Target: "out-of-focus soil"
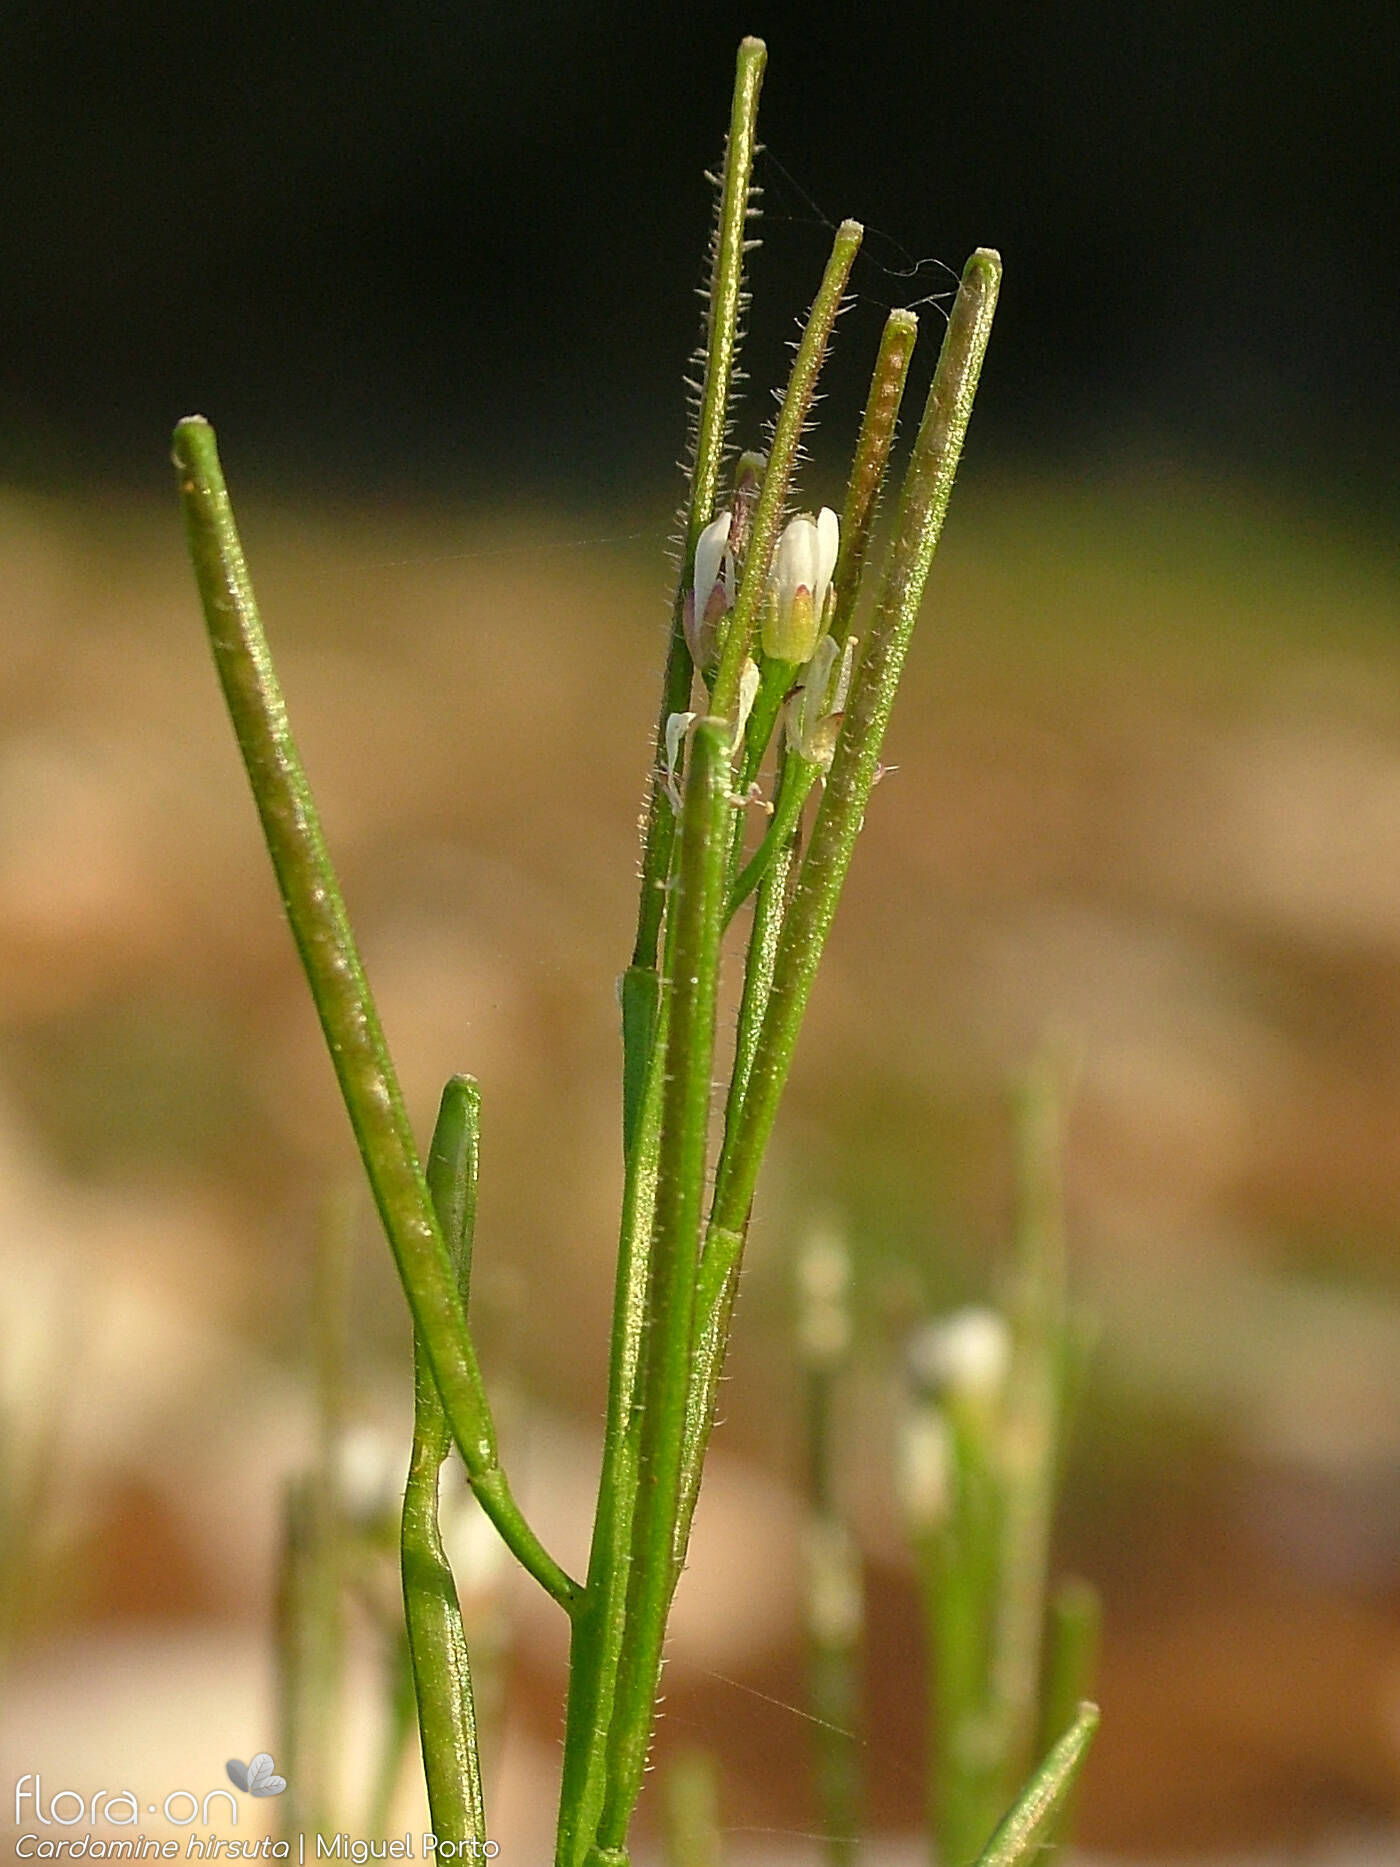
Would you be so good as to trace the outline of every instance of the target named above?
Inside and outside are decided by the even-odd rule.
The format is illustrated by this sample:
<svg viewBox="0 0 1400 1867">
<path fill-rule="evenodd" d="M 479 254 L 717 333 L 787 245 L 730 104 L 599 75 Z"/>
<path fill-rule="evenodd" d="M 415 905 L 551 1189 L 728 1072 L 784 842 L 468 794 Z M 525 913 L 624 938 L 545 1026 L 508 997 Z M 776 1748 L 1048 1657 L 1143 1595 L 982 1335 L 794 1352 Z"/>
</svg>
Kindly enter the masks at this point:
<svg viewBox="0 0 1400 1867">
<path fill-rule="evenodd" d="M 1130 489 L 970 488 L 950 527 L 873 803 L 761 1195 L 714 1476 L 679 1608 L 661 1743 L 715 1746 L 736 1831 L 812 1829 L 795 1566 L 799 1458 L 786 1288 L 792 1240 L 816 1213 L 839 1213 L 858 1252 L 859 1333 L 844 1447 L 868 1568 L 870 1827 L 905 1832 L 919 1819 L 923 1701 L 912 1576 L 890 1498 L 887 1451 L 900 1335 L 922 1312 L 992 1289 L 1011 1205 L 1006 1080 L 1047 1032 L 1078 1059 L 1067 1171 L 1077 1283 L 1099 1333 L 1061 1528 L 1062 1557 L 1105 1590 L 1104 1722 L 1082 1808 L 1087 1843 L 1168 1853 L 1285 1843 L 1393 1819 L 1400 1801 L 1400 658 L 1394 559 L 1328 523 L 1166 483 Z M 6 678 L 0 691 L 0 1192 L 6 1438 L 17 1499 L 40 1462 L 51 1475 L 8 1520 L 20 1692 L 56 1650 L 219 1628 L 246 1645 L 268 1623 L 279 1485 L 308 1446 L 307 1268 L 319 1204 L 355 1165 L 218 700 L 173 512 L 90 505 L 83 513 L 17 495 L 0 499 Z M 253 507 L 244 534 L 291 707 L 415 1121 L 426 1131 L 443 1077 L 465 1067 L 482 1080 L 486 1107 L 476 1303 L 522 1486 L 568 1560 L 581 1566 L 602 1384 L 619 1175 L 614 980 L 631 947 L 637 815 L 667 609 L 661 541 L 596 542 L 625 525 L 519 513 L 447 522 L 341 512 L 306 521 Z M 557 1614 L 521 1594 L 515 1639 L 511 1797 L 525 1810 L 548 1803 L 564 1652 Z M 406 1390 L 402 1308 L 363 1209 L 354 1408 L 401 1434 Z"/>
</svg>

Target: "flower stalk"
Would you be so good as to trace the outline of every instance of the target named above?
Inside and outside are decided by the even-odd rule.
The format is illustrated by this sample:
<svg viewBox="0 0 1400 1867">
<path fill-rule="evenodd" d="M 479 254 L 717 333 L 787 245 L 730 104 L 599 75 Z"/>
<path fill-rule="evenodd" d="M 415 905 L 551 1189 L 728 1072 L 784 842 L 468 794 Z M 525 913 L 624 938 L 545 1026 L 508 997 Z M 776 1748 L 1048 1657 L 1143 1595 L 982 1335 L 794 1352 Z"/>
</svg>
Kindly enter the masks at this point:
<svg viewBox="0 0 1400 1867">
<path fill-rule="evenodd" d="M 717 215 L 684 526 L 644 828 L 641 887 L 631 962 L 621 977 L 623 1188 L 601 1473 L 586 1580 L 574 1581 L 539 1543 L 506 1484 L 467 1312 L 477 1174 L 479 1095 L 467 1077 L 448 1083 L 424 1172 L 272 666 L 209 424 L 195 417 L 176 428 L 175 457 L 186 526 L 214 657 L 287 913 L 415 1330 L 415 1432 L 400 1529 L 409 1657 L 432 1821 L 441 1842 L 476 1843 L 487 1837 L 466 1637 L 438 1517 L 439 1470 L 455 1442 L 482 1507 L 520 1563 L 568 1612 L 571 1646 L 555 1867 L 628 1867 L 628 1834 L 648 1763 L 672 1594 L 686 1556 L 755 1189 L 816 971 L 877 775 L 884 733 L 948 503 L 994 311 L 1001 264 L 986 250 L 967 263 L 900 498 L 898 517 L 863 654 L 851 633 L 917 327 L 912 313 L 893 312 L 885 325 L 842 512 L 791 513 L 801 443 L 862 237 L 857 222 L 841 223 L 799 340 L 766 455 L 740 455 L 721 511 L 765 47 L 752 38 L 740 45 Z M 829 1457 L 823 1452 L 810 1552 L 812 1627 L 823 1704 L 852 1703 L 859 1595 L 852 1546 L 837 1513 Z M 754 897 L 718 1159 L 709 1145 L 724 927 Z M 743 815 L 771 753 L 773 822 L 745 865 Z M 852 1858 L 856 1822 L 853 1786 L 832 1767 L 829 1809 Z M 811 1368 L 812 1413 L 829 1453 L 834 1365 Z M 825 786 L 804 857 L 802 812 L 819 779 Z M 709 695 L 693 706 L 697 668 Z"/>
</svg>

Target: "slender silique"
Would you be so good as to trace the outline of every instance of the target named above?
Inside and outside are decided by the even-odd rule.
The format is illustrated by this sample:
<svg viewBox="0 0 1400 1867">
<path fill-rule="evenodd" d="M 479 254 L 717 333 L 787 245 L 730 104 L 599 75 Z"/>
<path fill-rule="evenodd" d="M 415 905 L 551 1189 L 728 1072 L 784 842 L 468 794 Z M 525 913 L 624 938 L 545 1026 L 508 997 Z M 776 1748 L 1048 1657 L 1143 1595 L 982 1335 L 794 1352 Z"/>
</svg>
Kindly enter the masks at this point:
<svg viewBox="0 0 1400 1867">
<path fill-rule="evenodd" d="M 1099 1708 L 1087 1700 L 1080 1705 L 1074 1722 L 1048 1753 L 977 1860 L 977 1867 L 1032 1867 L 1055 1830 L 1065 1804 L 1073 1790 L 1099 1722 Z"/>
<path fill-rule="evenodd" d="M 711 1223 L 730 1232 L 743 1228 L 815 975 L 877 774 L 881 747 L 949 500 L 991 327 L 1001 272 L 998 255 L 983 249 L 968 261 L 952 311 L 901 499 L 897 533 L 865 652 L 856 671 L 823 800 L 782 931 L 767 1008 L 736 1133 L 726 1137 Z"/>
<path fill-rule="evenodd" d="M 840 550 L 833 578 L 835 597 L 831 632 L 840 644 L 849 635 L 860 589 L 918 331 L 918 317 L 910 310 L 894 309 L 886 320 L 853 458 L 841 520 Z"/>
<path fill-rule="evenodd" d="M 417 1155 L 403 1102 L 290 725 L 245 562 L 210 425 L 198 416 L 177 425 L 173 450 L 187 533 L 217 671 L 250 781 L 278 884 L 375 1201 L 452 1430 L 483 1507 L 516 1557 L 564 1607 L 572 1608 L 580 1590 L 537 1540 L 514 1500 L 498 1458 L 495 1431 L 451 1264 Z"/>
<path fill-rule="evenodd" d="M 415 1405 L 413 1442 L 401 1516 L 400 1559 L 409 1649 L 432 1833 L 458 1846 L 488 1840 L 469 1657 L 454 1577 L 444 1548 L 439 1518 L 439 1473 L 451 1447 L 451 1432 L 425 1351 L 415 1338 Z M 468 1300 L 478 1183 L 481 1092 L 473 1079 L 455 1075 L 444 1088 L 429 1152 L 426 1180 L 455 1271 L 464 1307 Z"/>
</svg>

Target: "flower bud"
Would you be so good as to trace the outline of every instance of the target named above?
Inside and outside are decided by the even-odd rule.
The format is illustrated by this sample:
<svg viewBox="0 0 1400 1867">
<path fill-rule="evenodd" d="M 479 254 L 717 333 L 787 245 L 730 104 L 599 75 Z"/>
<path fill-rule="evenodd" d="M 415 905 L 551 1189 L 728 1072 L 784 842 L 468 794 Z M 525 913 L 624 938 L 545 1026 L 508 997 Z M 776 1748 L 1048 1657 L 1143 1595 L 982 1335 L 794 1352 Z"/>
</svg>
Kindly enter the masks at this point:
<svg viewBox="0 0 1400 1867">
<path fill-rule="evenodd" d="M 960 1400 L 981 1406 L 994 1406 L 1000 1400 L 1011 1358 L 1011 1336 L 1007 1322 L 996 1310 L 972 1305 L 920 1330 L 910 1344 L 908 1354 L 910 1372 L 918 1389 L 956 1404 Z"/>
<path fill-rule="evenodd" d="M 730 540 L 734 514 L 726 510 L 705 527 L 696 543 L 692 588 L 685 594 L 683 623 L 693 662 L 703 672 L 713 668 L 720 655 L 722 619 L 733 606 L 736 593 L 735 552 Z"/>
<path fill-rule="evenodd" d="M 733 491 L 731 497 L 732 526 L 729 536 L 729 548 L 736 566 L 746 548 L 768 458 L 761 452 L 749 451 L 740 455 L 735 467 Z"/>
<path fill-rule="evenodd" d="M 762 651 L 771 659 L 803 666 L 812 656 L 825 629 L 828 595 L 839 549 L 839 522 L 833 510 L 824 507 L 816 519 L 801 514 L 788 523 L 778 542 L 768 586 L 762 626 Z"/>
</svg>

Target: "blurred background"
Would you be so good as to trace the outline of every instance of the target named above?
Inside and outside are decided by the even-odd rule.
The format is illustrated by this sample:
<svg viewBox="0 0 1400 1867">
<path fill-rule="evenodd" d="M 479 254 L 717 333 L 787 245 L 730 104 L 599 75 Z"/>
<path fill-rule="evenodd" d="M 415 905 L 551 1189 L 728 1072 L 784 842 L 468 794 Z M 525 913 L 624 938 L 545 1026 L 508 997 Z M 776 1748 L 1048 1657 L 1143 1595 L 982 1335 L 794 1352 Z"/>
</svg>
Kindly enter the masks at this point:
<svg viewBox="0 0 1400 1867">
<path fill-rule="evenodd" d="M 310 1258 L 324 1200 L 355 1180 L 353 1157 L 208 666 L 168 476 L 168 429 L 195 408 L 216 422 L 267 622 L 414 1116 L 425 1133 L 447 1072 L 476 1073 L 486 1104 L 477 1302 L 512 1465 L 551 1544 L 581 1567 L 597 1447 L 619 1176 L 615 978 L 630 950 L 638 811 L 665 631 L 686 359 L 736 38 L 769 39 L 744 445 L 756 443 L 838 218 L 869 227 L 802 493 L 835 505 L 881 318 L 896 303 L 924 307 L 911 399 L 923 397 L 951 279 L 974 244 L 1002 250 L 1007 279 L 963 473 L 876 796 L 769 1163 L 694 1564 L 679 1600 L 663 1740 L 717 1748 L 734 1847 L 798 1861 L 812 1825 L 795 1572 L 801 1451 L 790 1295 L 793 1247 L 817 1216 L 835 1216 L 857 1252 L 858 1354 L 845 1447 L 868 1579 L 870 1831 L 911 1836 L 920 1811 L 922 1706 L 913 1581 L 887 1479 L 896 1364 L 916 1318 L 993 1289 L 1012 1209 L 1008 1082 L 1047 1032 L 1080 1058 L 1066 1160 L 1075 1282 L 1099 1334 L 1060 1526 L 1060 1556 L 1105 1592 L 1104 1722 L 1082 1804 L 1085 1843 L 1116 1858 L 1385 1859 L 1400 1803 L 1400 654 L 1394 534 L 1397 13 L 1380 5 L 898 8 L 868 26 L 815 9 L 246 5 L 209 8 L 11 4 L 0 14 L 0 630 L 0 1215 L 6 1778 L 212 1787 L 225 1759 L 271 1743 L 270 1635 L 279 1491 L 312 1442 Z M 560 1616 L 512 1593 L 509 1716 L 493 1762 L 506 1858 L 546 1859 L 564 1653 Z M 402 1461 L 408 1421 L 407 1330 L 365 1202 L 357 1208 L 352 1411 L 366 1460 Z"/>
</svg>

